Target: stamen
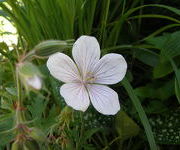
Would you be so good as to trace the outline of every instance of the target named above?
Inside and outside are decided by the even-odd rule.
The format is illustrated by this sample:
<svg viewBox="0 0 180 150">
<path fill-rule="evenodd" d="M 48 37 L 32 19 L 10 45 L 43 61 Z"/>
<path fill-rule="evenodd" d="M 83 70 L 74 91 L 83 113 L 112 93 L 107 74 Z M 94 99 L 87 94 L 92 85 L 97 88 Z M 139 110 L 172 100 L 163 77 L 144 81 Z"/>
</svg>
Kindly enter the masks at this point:
<svg viewBox="0 0 180 150">
<path fill-rule="evenodd" d="M 94 83 L 95 79 L 95 77 L 93 73 L 89 72 L 86 74 L 86 80 L 85 78 L 86 81 L 84 82 L 89 83 Z"/>
</svg>

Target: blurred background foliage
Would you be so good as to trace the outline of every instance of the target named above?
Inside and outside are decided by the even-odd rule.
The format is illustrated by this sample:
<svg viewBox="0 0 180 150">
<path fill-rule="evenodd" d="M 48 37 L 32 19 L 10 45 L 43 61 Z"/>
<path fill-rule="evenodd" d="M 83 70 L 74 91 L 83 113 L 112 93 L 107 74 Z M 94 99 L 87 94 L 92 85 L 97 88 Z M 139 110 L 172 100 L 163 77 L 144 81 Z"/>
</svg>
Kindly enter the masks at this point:
<svg viewBox="0 0 180 150">
<path fill-rule="evenodd" d="M 5 31 L 1 30 L 0 57 L 0 150 L 60 150 L 126 150 L 155 149 L 170 150 L 174 150 L 179 149 L 180 145 L 180 62 L 180 1 L 176 0 L 150 0 L 148 1 L 142 0 L 39 0 L 0 0 L 0 11 L 1 17 L 12 23 L 16 30 L 10 33 L 9 28 Z M 63 98 L 59 95 L 59 87 L 63 84 L 51 77 L 46 67 L 46 56 L 58 51 L 71 55 L 72 42 L 82 35 L 91 35 L 96 37 L 101 45 L 101 51 L 103 55 L 110 52 L 120 53 L 125 57 L 128 63 L 128 71 L 125 79 L 121 83 L 111 86 L 118 92 L 122 110 L 115 116 L 103 116 L 90 107 L 87 112 L 83 113 L 73 110 L 65 105 Z M 22 79 L 35 74 L 32 73 L 36 73 L 41 76 L 43 85 L 41 91 L 25 87 Z M 24 63 L 25 59 L 29 64 L 26 69 L 17 69 L 19 63 Z M 2 38 L 7 35 L 7 39 L 15 41 L 12 45 Z M 11 36 L 15 34 L 16 38 Z"/>
</svg>

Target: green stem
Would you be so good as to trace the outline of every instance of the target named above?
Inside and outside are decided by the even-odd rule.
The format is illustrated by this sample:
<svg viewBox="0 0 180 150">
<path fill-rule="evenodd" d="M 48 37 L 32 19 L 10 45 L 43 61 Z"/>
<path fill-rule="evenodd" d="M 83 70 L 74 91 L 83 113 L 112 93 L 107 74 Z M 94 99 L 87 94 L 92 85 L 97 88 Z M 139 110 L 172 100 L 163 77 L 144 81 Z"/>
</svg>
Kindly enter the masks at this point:
<svg viewBox="0 0 180 150">
<path fill-rule="evenodd" d="M 135 94 L 133 89 L 130 83 L 126 77 L 125 77 L 123 81 L 122 82 L 122 83 L 128 94 L 133 103 L 136 110 L 137 111 L 143 125 L 145 130 L 146 134 L 150 147 L 151 150 L 157 150 L 157 146 L 155 142 L 154 136 L 150 125 L 148 119 L 142 106 L 139 99 L 138 98 Z"/>
<path fill-rule="evenodd" d="M 16 69 L 16 78 L 17 92 L 17 101 L 16 116 L 16 125 L 23 123 L 24 121 L 23 106 L 23 104 L 21 96 L 21 86 L 18 73 L 18 69 Z"/>
</svg>

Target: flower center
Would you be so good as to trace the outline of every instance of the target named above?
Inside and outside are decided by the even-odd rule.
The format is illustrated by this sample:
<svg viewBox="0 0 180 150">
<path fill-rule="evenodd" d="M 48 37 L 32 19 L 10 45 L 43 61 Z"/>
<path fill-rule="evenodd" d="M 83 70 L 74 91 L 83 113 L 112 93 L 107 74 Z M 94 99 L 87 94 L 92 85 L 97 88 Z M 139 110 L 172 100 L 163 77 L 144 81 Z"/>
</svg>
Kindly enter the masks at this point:
<svg viewBox="0 0 180 150">
<path fill-rule="evenodd" d="M 93 73 L 89 72 L 88 72 L 83 80 L 84 85 L 85 84 L 90 83 L 94 83 L 95 79 L 95 77 Z"/>
</svg>

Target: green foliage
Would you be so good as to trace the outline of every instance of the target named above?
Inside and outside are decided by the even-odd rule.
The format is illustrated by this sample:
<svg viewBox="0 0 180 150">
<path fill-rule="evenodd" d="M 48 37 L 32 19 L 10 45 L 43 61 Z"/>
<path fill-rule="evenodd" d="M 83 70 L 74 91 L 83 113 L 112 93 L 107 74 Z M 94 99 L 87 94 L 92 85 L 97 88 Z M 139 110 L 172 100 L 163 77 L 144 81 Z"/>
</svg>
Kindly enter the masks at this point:
<svg viewBox="0 0 180 150">
<path fill-rule="evenodd" d="M 152 125 L 154 131 L 155 137 L 158 143 L 165 144 L 180 144 L 180 128 L 179 124 L 180 120 L 179 118 L 180 116 L 179 109 L 175 110 L 165 114 L 167 115 L 160 115 L 156 118 L 151 118 L 150 121 Z"/>
<path fill-rule="evenodd" d="M 135 108 L 138 113 L 143 125 L 144 125 L 145 130 L 147 135 L 148 141 L 149 139 L 150 148 L 153 149 L 157 149 L 157 148 L 154 138 L 151 127 L 149 123 L 148 119 L 141 104 L 139 99 L 138 98 L 135 94 L 133 89 L 130 84 L 128 80 L 126 79 L 127 78 L 123 79 L 122 83 L 129 95 L 133 103 Z"/>
<path fill-rule="evenodd" d="M 125 140 L 134 136 L 138 135 L 140 129 L 136 123 L 125 113 L 126 112 L 121 111 L 117 114 L 116 121 L 116 128 L 120 138 L 120 140 L 124 141 Z"/>
<path fill-rule="evenodd" d="M 179 115 L 180 93 L 180 74 L 179 69 L 180 63 L 179 59 L 180 55 L 180 33 L 179 28 L 180 24 L 179 15 L 180 17 L 179 1 L 162 0 L 149 2 L 141 0 L 130 1 L 104 0 L 8 0 L 1 0 L 0 6 L 1 8 L 0 14 L 10 20 L 17 29 L 18 37 L 18 44 L 14 46 L 12 52 L 4 42 L 0 42 L 0 150 L 11 149 L 17 149 L 17 145 L 23 149 L 60 150 L 58 149 L 69 150 L 124 149 L 130 150 L 141 149 L 164 149 L 163 144 L 168 148 L 175 149 L 172 145 L 180 145 Z M 63 98 L 59 95 L 59 88 L 62 84 L 51 76 L 48 71 L 46 65 L 46 58 L 50 55 L 56 52 L 62 52 L 69 55 L 74 41 L 83 34 L 95 36 L 100 43 L 103 55 L 107 53 L 121 53 L 126 59 L 128 63 L 128 73 L 126 78 L 119 84 L 112 86 L 118 93 L 120 99 L 122 111 L 116 116 L 104 116 L 98 113 L 91 106 L 85 113 L 77 112 L 68 107 L 67 108 Z M 25 89 L 27 85 L 23 79 L 26 76 L 32 76 L 36 74 L 42 78 L 43 85 L 41 91 Z"/>
</svg>

